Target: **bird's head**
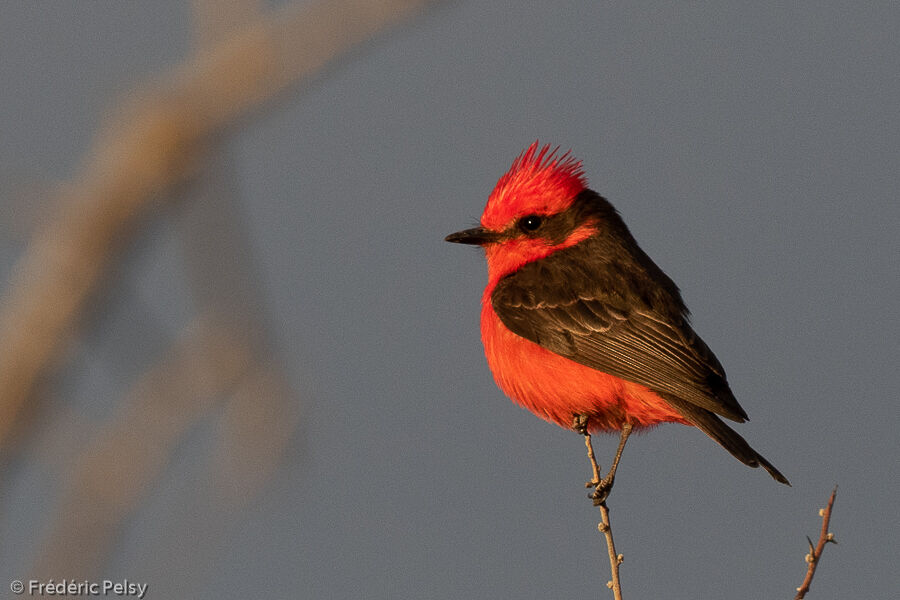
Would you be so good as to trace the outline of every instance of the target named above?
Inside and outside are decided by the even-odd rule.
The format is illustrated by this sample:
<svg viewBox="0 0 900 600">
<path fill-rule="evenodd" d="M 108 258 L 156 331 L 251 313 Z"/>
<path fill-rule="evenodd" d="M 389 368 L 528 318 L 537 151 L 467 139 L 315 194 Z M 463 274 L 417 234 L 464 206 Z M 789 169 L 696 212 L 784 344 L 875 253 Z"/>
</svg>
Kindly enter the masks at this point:
<svg viewBox="0 0 900 600">
<path fill-rule="evenodd" d="M 538 149 L 537 141 L 515 159 L 509 171 L 501 177 L 490 195 L 480 221 L 480 226 L 454 233 L 446 237 L 446 241 L 485 247 L 490 279 L 493 283 L 527 263 L 542 258 L 585 239 L 596 231 L 594 216 L 580 207 L 576 200 L 588 187 L 582 168 L 582 163 L 566 153 L 560 156 L 548 145 Z"/>
</svg>

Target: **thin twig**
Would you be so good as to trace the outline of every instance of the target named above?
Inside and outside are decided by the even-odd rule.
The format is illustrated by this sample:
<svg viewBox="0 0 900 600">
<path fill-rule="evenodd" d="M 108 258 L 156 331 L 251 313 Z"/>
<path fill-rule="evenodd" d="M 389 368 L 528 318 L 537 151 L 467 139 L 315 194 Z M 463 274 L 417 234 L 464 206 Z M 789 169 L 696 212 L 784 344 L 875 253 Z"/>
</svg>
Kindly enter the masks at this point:
<svg viewBox="0 0 900 600">
<path fill-rule="evenodd" d="M 610 521 L 608 508 L 605 501 L 599 505 L 601 512 L 602 521 L 598 526 L 598 530 L 603 533 L 606 539 L 612 579 L 606 585 L 613 590 L 615 600 L 622 600 L 622 594 L 619 573 L 619 567 L 624 559 L 623 555 L 616 553 Z"/>
<path fill-rule="evenodd" d="M 607 543 L 611 574 L 611 580 L 606 584 L 614 593 L 615 600 L 623 600 L 619 575 L 619 567 L 625 558 L 616 552 L 611 526 L 608 507 L 605 500 L 598 505 L 600 509 L 602 522 L 598 524 L 598 530 L 604 534 Z M 584 434 L 587 451 L 593 472 L 593 479 L 585 485 L 589 487 L 599 485 L 601 481 L 600 468 L 596 460 L 594 451 L 592 446 L 591 435 L 585 430 Z"/>
<path fill-rule="evenodd" d="M 827 543 L 837 543 L 834 537 L 834 534 L 828 531 L 832 510 L 836 495 L 837 487 L 836 485 L 825 508 L 819 510 L 819 514 L 822 518 L 822 526 L 818 542 L 814 549 L 811 540 L 807 538 L 810 550 L 806 557 L 808 565 L 807 573 L 801 586 L 797 588 L 797 594 L 794 600 L 802 600 L 808 591 L 825 547 Z"/>
</svg>

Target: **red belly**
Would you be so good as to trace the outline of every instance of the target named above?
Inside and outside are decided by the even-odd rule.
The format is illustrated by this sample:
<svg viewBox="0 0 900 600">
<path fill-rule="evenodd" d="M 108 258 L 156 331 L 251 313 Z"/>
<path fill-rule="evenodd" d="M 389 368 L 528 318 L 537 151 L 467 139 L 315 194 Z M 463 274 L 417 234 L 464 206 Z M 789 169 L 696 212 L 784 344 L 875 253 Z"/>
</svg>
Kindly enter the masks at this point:
<svg viewBox="0 0 900 600">
<path fill-rule="evenodd" d="M 644 386 L 627 381 L 569 360 L 509 331 L 502 323 L 487 300 L 483 306 L 481 318 L 482 337 L 489 366 L 499 387 L 512 399 L 538 416 L 566 428 L 572 428 L 574 415 L 585 415 L 589 418 L 588 427 L 591 431 L 619 431 L 625 422 L 631 422 L 636 428 L 646 427 L 665 422 L 689 423 L 656 394 Z"/>
</svg>

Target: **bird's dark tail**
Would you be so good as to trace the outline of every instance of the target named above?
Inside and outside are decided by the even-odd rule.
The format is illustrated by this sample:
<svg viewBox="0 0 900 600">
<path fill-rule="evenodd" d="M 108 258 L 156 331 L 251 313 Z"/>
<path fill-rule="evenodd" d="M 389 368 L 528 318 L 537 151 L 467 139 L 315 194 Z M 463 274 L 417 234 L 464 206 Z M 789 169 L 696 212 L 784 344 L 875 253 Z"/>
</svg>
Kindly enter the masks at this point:
<svg viewBox="0 0 900 600">
<path fill-rule="evenodd" d="M 790 486 L 788 479 L 766 459 L 758 453 L 747 443 L 745 439 L 727 425 L 717 416 L 709 411 L 667 394 L 662 397 L 668 402 L 686 419 L 726 449 L 736 458 L 748 466 L 755 468 L 761 466 L 777 481 Z"/>
</svg>

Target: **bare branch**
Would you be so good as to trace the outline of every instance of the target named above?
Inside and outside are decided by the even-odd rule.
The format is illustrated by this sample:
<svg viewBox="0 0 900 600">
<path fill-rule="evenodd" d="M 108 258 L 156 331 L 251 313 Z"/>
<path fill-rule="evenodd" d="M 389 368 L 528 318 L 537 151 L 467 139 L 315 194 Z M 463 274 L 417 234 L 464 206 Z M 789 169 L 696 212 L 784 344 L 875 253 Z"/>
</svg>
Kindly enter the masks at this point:
<svg viewBox="0 0 900 600">
<path fill-rule="evenodd" d="M 615 600 L 623 600 L 619 572 L 619 567 L 624 559 L 623 555 L 617 553 L 615 548 L 608 508 L 605 499 L 598 504 L 600 509 L 602 522 L 598 524 L 598 530 L 605 535 L 610 563 L 611 579 L 606 585 L 614 592 Z M 600 475 L 600 467 L 597 463 L 592 445 L 591 435 L 584 428 L 583 433 L 588 455 L 592 469 L 592 480 L 586 483 L 586 487 L 595 487 L 602 481 Z M 579 429 L 578 424 L 576 420 L 576 429 Z"/>
<path fill-rule="evenodd" d="M 802 600 L 806 595 L 809 590 L 812 580 L 827 543 L 837 543 L 834 537 L 834 534 L 828 531 L 832 510 L 836 495 L 837 487 L 836 485 L 831 494 L 826 507 L 819 510 L 819 514 L 822 518 L 822 526 L 818 542 L 814 548 L 812 542 L 807 536 L 809 547 L 809 552 L 806 556 L 806 560 L 808 564 L 807 573 L 801 586 L 797 588 L 797 594 L 794 600 Z"/>
<path fill-rule="evenodd" d="M 606 584 L 614 593 L 615 600 L 622 600 L 622 596 L 621 585 L 619 575 L 619 567 L 624 560 L 624 555 L 616 553 L 610 521 L 608 508 L 605 501 L 598 506 L 600 506 L 602 522 L 598 526 L 598 530 L 606 537 L 612 579 Z"/>
</svg>

